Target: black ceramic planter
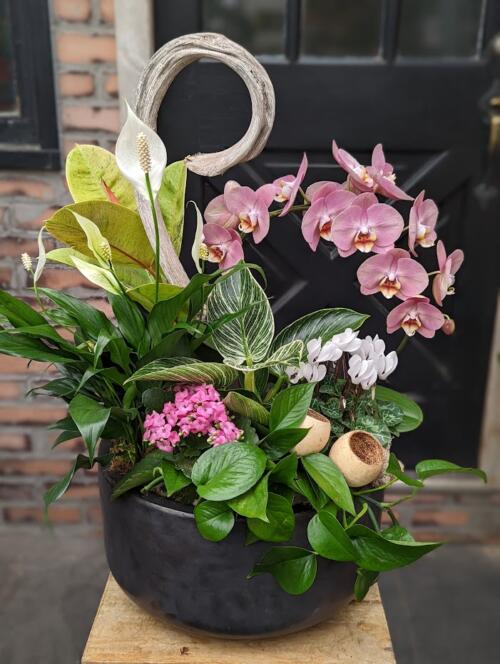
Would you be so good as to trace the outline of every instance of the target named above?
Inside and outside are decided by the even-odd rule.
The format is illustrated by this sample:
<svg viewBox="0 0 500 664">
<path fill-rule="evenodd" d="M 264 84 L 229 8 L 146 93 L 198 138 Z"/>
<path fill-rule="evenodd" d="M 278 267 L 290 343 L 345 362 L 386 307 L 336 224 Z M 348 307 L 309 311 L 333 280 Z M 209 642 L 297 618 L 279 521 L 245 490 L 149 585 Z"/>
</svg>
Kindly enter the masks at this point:
<svg viewBox="0 0 500 664">
<path fill-rule="evenodd" d="M 185 628 L 202 633 L 228 638 L 268 637 L 294 632 L 328 619 L 351 599 L 355 577 L 355 565 L 348 563 L 338 563 L 319 558 L 317 579 L 311 588 L 301 596 L 292 596 L 282 591 L 270 574 L 265 574 L 247 581 L 246 576 L 272 544 L 263 542 L 245 546 L 245 521 L 237 518 L 234 529 L 225 540 L 215 544 L 203 539 L 197 531 L 192 510 L 169 500 L 146 499 L 136 492 L 125 495 L 114 501 L 110 499 L 112 484 L 105 471 L 100 470 L 99 480 L 103 513 L 106 554 L 111 572 L 118 583 L 131 598 L 148 612 L 164 617 Z M 301 512 L 296 515 L 296 529 L 291 545 L 309 547 L 305 530 L 313 512 Z"/>
</svg>

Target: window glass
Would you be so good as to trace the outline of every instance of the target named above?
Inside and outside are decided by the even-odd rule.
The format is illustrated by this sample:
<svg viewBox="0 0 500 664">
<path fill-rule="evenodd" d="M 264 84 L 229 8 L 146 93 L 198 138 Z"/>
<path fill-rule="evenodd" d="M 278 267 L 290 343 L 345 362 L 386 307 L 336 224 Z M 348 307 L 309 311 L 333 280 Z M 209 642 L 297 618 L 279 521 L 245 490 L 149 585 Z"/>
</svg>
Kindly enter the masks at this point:
<svg viewBox="0 0 500 664">
<path fill-rule="evenodd" d="M 16 111 L 18 107 L 16 84 L 15 78 L 13 48 L 11 29 L 7 2 L 0 2 L 0 113 L 11 113 Z"/>
</svg>

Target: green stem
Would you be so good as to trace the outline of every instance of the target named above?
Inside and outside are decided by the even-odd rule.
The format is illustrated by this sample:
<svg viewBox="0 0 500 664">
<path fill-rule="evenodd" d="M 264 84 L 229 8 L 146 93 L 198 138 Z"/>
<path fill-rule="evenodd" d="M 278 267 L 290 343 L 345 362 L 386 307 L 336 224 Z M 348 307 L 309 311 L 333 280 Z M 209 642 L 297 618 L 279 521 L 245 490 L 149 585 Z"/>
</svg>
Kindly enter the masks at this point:
<svg viewBox="0 0 500 664">
<path fill-rule="evenodd" d="M 159 298 L 160 270 L 160 246 L 159 227 L 155 203 L 150 180 L 149 173 L 145 173 L 145 179 L 154 223 L 155 235 L 155 279 L 156 283 L 155 290 L 155 303 L 157 303 Z"/>
<path fill-rule="evenodd" d="M 155 478 L 141 489 L 141 493 L 145 493 L 155 486 L 161 483 L 163 479 L 163 478 L 160 474 L 160 476 Z"/>
<path fill-rule="evenodd" d="M 114 269 L 111 261 L 109 261 L 109 268 L 113 276 L 118 284 L 121 291 L 124 296 L 128 298 L 127 292 L 126 291 L 122 283 L 118 278 Z"/>
<path fill-rule="evenodd" d="M 299 204 L 291 207 L 288 211 L 289 213 L 292 212 L 304 210 L 309 208 L 311 206 L 308 204 Z M 274 217 L 279 215 L 282 211 L 281 208 L 280 210 L 275 210 L 271 212 L 270 213 L 270 217 Z"/>
<path fill-rule="evenodd" d="M 265 397 L 264 400 L 265 403 L 269 403 L 276 395 L 279 391 L 282 385 L 286 378 L 282 375 L 280 375 L 272 387 L 270 388 Z"/>
<path fill-rule="evenodd" d="M 396 353 L 399 355 L 404 349 L 408 343 L 410 338 L 405 332 L 405 336 L 404 337 L 398 346 L 396 350 Z"/>
<path fill-rule="evenodd" d="M 255 372 L 253 371 L 249 371 L 244 374 L 244 385 L 245 389 L 254 393 L 256 393 L 255 376 Z"/>
</svg>

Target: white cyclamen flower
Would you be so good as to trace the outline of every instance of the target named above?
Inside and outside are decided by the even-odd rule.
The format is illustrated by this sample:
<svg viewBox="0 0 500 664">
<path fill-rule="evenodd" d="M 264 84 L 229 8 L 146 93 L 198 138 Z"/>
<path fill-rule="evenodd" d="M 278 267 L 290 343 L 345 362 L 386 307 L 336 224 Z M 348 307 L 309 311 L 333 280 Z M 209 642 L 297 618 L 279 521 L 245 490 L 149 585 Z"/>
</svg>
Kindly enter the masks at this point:
<svg viewBox="0 0 500 664">
<path fill-rule="evenodd" d="M 378 376 L 376 361 L 372 359 L 365 359 L 355 353 L 349 360 L 349 365 L 348 374 L 353 384 L 360 384 L 363 390 L 368 390 L 376 383 Z"/>
<path fill-rule="evenodd" d="M 330 341 L 322 345 L 322 340 L 319 338 L 311 340 L 307 343 L 308 359 L 308 363 L 321 363 L 331 361 L 333 362 L 339 359 L 342 354 L 342 351 Z"/>
<path fill-rule="evenodd" d="M 364 390 L 369 389 L 376 383 L 377 379 L 386 379 L 396 368 L 398 361 L 397 353 L 393 351 L 385 355 L 385 342 L 376 335 L 374 337 L 368 336 L 362 340 L 359 349 L 350 357 L 348 373 L 351 379 L 354 384 L 360 384 Z"/>
<path fill-rule="evenodd" d="M 139 119 L 127 103 L 127 119 L 120 132 L 116 145 L 115 153 L 117 165 L 121 172 L 140 194 L 147 199 L 148 195 L 145 178 L 145 172 L 149 175 L 153 196 L 156 197 L 161 186 L 163 174 L 167 161 L 167 152 L 163 142 L 156 132 Z"/>
<path fill-rule="evenodd" d="M 360 347 L 362 342 L 358 337 L 359 331 L 354 332 L 351 328 L 347 328 L 343 333 L 332 336 L 331 343 L 333 344 L 342 352 L 350 352 L 348 353 L 356 352 Z"/>
<path fill-rule="evenodd" d="M 379 379 L 385 380 L 396 368 L 398 364 L 398 356 L 396 351 L 392 351 L 385 356 L 381 355 L 377 362 L 377 371 Z"/>
</svg>

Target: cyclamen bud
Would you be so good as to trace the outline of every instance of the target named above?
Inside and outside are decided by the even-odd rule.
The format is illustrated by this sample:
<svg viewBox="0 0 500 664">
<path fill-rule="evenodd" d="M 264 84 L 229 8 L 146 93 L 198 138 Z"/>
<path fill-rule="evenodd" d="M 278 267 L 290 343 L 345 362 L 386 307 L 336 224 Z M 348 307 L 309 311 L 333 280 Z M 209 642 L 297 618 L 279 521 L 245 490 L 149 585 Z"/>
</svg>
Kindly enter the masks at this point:
<svg viewBox="0 0 500 664">
<path fill-rule="evenodd" d="M 456 328 L 455 321 L 447 316 L 441 328 L 441 330 L 444 334 L 449 335 L 455 334 L 454 333 Z"/>
<path fill-rule="evenodd" d="M 149 145 L 146 135 L 141 131 L 137 136 L 137 148 L 139 163 L 142 170 L 147 175 L 151 170 L 152 165 L 151 156 Z"/>
<path fill-rule="evenodd" d="M 31 272 L 32 270 L 32 260 L 28 253 L 23 253 L 21 256 L 21 261 L 24 268 L 27 272 Z"/>
</svg>

